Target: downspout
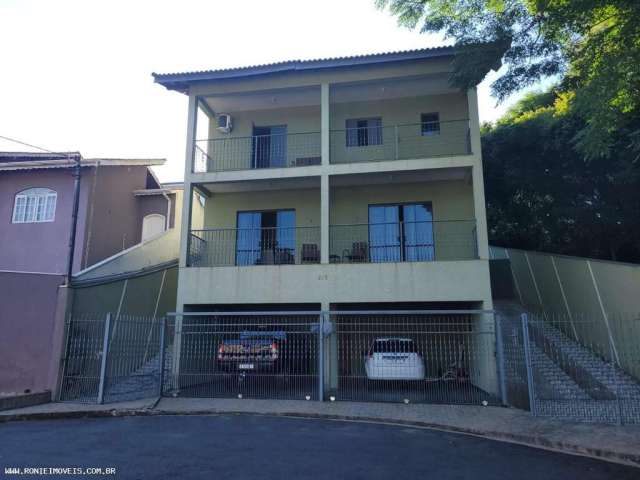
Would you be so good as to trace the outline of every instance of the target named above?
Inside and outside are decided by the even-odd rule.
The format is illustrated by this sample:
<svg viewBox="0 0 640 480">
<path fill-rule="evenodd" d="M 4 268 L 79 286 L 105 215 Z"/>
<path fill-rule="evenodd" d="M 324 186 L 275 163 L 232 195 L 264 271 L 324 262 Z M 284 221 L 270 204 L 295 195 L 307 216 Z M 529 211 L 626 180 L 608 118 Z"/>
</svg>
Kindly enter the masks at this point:
<svg viewBox="0 0 640 480">
<path fill-rule="evenodd" d="M 77 155 L 73 170 L 74 182 L 74 192 L 72 214 L 72 218 L 70 230 L 68 261 L 67 275 L 66 278 L 65 285 L 70 285 L 73 271 L 74 256 L 77 225 L 79 206 L 80 182 L 81 172 L 81 156 Z M 70 159 L 70 155 L 68 155 L 69 161 Z"/>
<path fill-rule="evenodd" d="M 169 230 L 170 226 L 171 203 L 172 202 L 170 198 L 164 190 L 165 189 L 161 189 L 162 193 L 167 202 L 167 213 L 165 221 L 165 231 Z"/>
</svg>

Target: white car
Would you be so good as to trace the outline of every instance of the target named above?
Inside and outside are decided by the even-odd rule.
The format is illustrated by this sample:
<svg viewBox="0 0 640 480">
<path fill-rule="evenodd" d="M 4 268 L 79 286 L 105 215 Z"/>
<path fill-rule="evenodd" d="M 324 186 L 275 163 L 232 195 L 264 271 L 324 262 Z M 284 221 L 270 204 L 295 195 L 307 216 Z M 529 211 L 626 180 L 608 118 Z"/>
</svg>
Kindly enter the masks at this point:
<svg viewBox="0 0 640 480">
<path fill-rule="evenodd" d="M 367 378 L 371 380 L 425 380 L 425 368 L 423 358 L 417 351 L 413 340 L 409 338 L 394 338 L 378 338 L 373 341 L 365 361 L 365 367 Z"/>
</svg>

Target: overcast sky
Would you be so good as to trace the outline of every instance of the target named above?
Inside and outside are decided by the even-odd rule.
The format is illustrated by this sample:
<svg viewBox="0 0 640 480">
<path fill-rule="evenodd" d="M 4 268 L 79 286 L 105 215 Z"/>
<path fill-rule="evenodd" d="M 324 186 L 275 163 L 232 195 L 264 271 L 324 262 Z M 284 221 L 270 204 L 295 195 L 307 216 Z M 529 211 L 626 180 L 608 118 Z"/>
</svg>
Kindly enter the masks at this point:
<svg viewBox="0 0 640 480">
<path fill-rule="evenodd" d="M 16 138 L 53 150 L 78 150 L 86 157 L 159 157 L 168 159 L 166 165 L 156 169 L 161 181 L 181 180 L 183 176 L 187 97 L 152 83 L 151 72 L 165 73 L 257 64 L 282 60 L 317 58 L 439 46 L 444 44 L 442 37 L 421 34 L 398 27 L 395 18 L 374 8 L 374 0 L 255 0 L 173 0 L 83 0 L 0 0 L 0 135 Z M 481 121 L 497 119 L 516 98 L 497 107 L 485 81 L 478 89 Z M 0 140 L 0 150 L 26 150 L 19 146 Z"/>
</svg>

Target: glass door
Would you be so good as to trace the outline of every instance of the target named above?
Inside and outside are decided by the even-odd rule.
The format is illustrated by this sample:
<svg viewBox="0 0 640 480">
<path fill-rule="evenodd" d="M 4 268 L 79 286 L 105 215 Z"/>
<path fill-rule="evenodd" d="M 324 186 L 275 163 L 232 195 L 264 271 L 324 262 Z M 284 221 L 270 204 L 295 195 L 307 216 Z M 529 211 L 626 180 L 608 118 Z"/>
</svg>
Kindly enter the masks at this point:
<svg viewBox="0 0 640 480">
<path fill-rule="evenodd" d="M 236 265 L 253 265 L 257 263 L 261 256 L 261 212 L 238 212 L 237 217 L 236 246 Z"/>
<path fill-rule="evenodd" d="M 261 168 L 282 167 L 286 166 L 287 132 L 287 128 L 284 124 L 283 126 L 266 126 L 262 127 L 254 126 L 252 140 L 252 168 Z"/>
<path fill-rule="evenodd" d="M 434 261 L 433 219 L 430 203 L 424 204 L 411 204 L 402 206 L 402 217 L 404 252 L 404 259 L 407 261 Z"/>
<path fill-rule="evenodd" d="M 384 262 L 397 262 L 401 260 L 400 224 L 399 209 L 397 205 L 389 205 L 385 206 L 369 206 L 369 233 L 370 255 L 370 261 L 375 263 Z"/>
</svg>

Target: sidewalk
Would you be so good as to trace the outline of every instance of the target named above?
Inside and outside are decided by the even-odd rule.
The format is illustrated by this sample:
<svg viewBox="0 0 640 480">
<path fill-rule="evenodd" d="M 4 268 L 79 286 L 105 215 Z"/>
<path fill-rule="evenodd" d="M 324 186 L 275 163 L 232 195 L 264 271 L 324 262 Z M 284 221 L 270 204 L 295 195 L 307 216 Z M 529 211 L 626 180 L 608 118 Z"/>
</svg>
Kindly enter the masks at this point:
<svg viewBox="0 0 640 480">
<path fill-rule="evenodd" d="M 623 426 L 576 423 L 531 416 L 528 412 L 508 408 L 480 406 L 374 403 L 230 399 L 164 398 L 159 401 L 152 399 L 104 405 L 54 403 L 0 412 L 0 422 L 15 420 L 138 415 L 187 415 L 242 414 L 276 415 L 343 420 L 375 421 L 434 428 L 549 449 L 632 465 L 640 467 L 640 425 L 627 425 Z"/>
</svg>

